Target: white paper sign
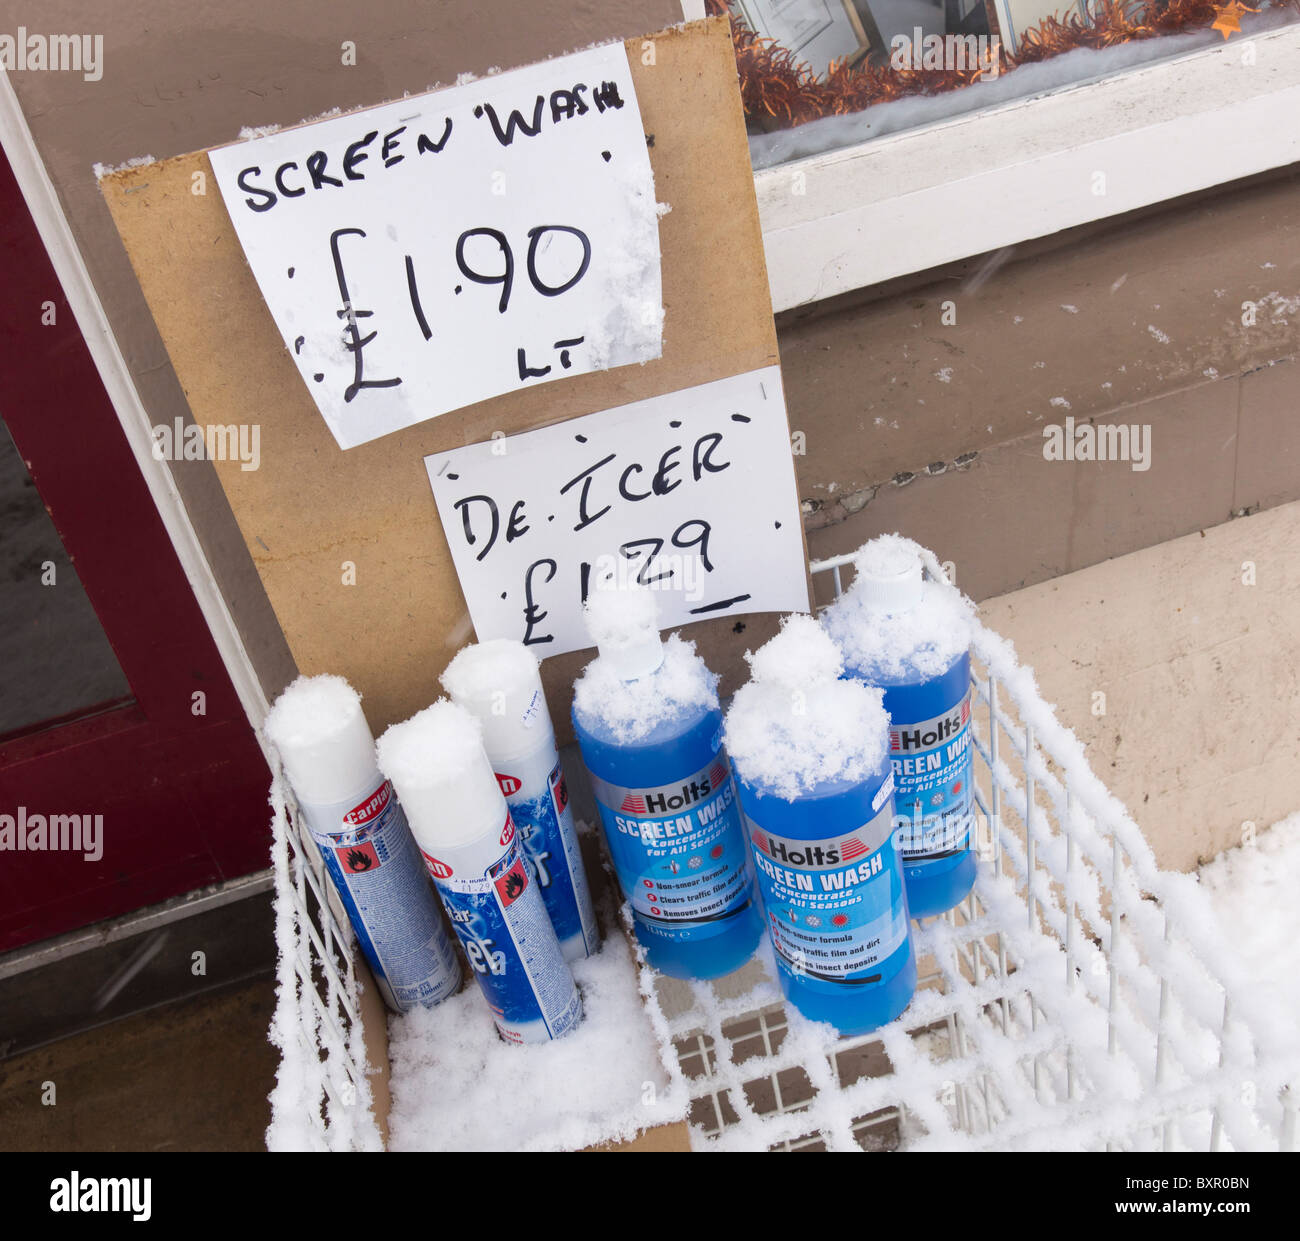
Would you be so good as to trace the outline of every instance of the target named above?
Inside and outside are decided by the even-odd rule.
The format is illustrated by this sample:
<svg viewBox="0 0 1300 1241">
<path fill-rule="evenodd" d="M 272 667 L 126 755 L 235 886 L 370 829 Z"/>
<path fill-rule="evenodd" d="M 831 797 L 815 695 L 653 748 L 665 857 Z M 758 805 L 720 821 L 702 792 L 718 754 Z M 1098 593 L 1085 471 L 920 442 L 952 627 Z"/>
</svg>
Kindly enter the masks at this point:
<svg viewBox="0 0 1300 1241">
<path fill-rule="evenodd" d="M 212 151 L 211 160 L 227 209 L 269 309 L 339 446 L 348 448 L 474 402 L 562 377 L 658 358 L 663 344 L 658 221 L 650 163 L 625 49 L 618 43 Z"/>
<path fill-rule="evenodd" d="M 509 636 L 534 646 L 539 658 L 591 646 L 580 616 L 587 586 L 609 570 L 659 591 L 659 621 L 666 628 L 721 615 L 809 609 L 798 499 L 779 367 L 771 367 L 568 421 L 548 428 L 427 456 L 425 465 L 479 641 Z"/>
</svg>

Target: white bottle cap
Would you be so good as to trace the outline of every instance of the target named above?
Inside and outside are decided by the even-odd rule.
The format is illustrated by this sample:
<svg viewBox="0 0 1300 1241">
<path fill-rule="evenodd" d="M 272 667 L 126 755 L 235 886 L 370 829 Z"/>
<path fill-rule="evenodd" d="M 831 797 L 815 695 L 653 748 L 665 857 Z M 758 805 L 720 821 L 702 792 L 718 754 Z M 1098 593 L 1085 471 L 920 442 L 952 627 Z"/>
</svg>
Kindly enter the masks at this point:
<svg viewBox="0 0 1300 1241">
<path fill-rule="evenodd" d="M 657 610 L 653 592 L 639 587 L 599 581 L 589 594 L 585 611 L 585 619 L 588 632 L 597 645 L 600 657 L 618 680 L 632 681 L 653 673 L 662 665 L 664 656 L 658 625 Z"/>
<path fill-rule="evenodd" d="M 482 727 L 483 747 L 493 764 L 530 753 L 555 741 L 536 657 L 520 640 L 495 639 L 467 646 L 458 653 L 441 676 L 441 683 L 455 702 L 473 714 Z"/>
<path fill-rule="evenodd" d="M 506 804 L 482 745 L 480 728 L 476 718 L 463 708 L 443 698 L 403 723 L 391 726 L 377 742 L 378 764 L 394 785 L 415 838 L 425 853 L 468 845 L 488 832 L 498 836 L 506 816 Z"/>
<path fill-rule="evenodd" d="M 851 589 L 868 611 L 889 614 L 905 613 L 921 602 L 924 581 L 922 561 L 907 541 L 895 536 L 886 536 L 863 545 L 854 560 L 856 575 Z"/>
<path fill-rule="evenodd" d="M 365 786 L 379 783 L 372 735 L 362 712 L 360 696 L 341 676 L 298 677 L 279 697 L 265 720 L 265 732 L 280 754 L 288 779 L 299 801 L 312 805 L 327 806 L 368 790 Z"/>
</svg>

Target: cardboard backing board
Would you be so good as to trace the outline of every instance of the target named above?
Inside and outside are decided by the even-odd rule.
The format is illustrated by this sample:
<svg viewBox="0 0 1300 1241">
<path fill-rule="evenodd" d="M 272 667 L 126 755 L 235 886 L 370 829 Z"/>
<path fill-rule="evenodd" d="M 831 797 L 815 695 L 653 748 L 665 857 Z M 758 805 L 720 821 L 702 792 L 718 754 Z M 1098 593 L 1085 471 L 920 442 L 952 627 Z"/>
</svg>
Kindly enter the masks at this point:
<svg viewBox="0 0 1300 1241">
<path fill-rule="evenodd" d="M 440 693 L 436 678 L 456 651 L 474 635 L 423 466 L 424 455 L 490 438 L 495 430 L 508 435 L 777 362 L 777 345 L 731 40 L 726 19 L 711 19 L 626 42 L 655 176 L 657 199 L 673 208 L 659 222 L 666 317 L 663 356 L 655 362 L 562 380 L 467 407 L 344 452 L 337 447 L 286 350 L 245 259 L 203 151 L 117 172 L 100 185 L 198 425 L 260 424 L 260 468 L 244 471 L 238 460 L 213 462 L 300 672 L 343 674 L 362 694 L 375 733 L 421 709 Z M 739 683 L 743 648 L 763 641 L 775 618 L 702 622 L 687 631 L 730 689 Z M 542 667 L 557 732 L 567 738 L 571 682 L 590 654 L 580 652 L 547 660 Z M 344 585 L 346 562 L 354 565 L 355 585 Z"/>
</svg>

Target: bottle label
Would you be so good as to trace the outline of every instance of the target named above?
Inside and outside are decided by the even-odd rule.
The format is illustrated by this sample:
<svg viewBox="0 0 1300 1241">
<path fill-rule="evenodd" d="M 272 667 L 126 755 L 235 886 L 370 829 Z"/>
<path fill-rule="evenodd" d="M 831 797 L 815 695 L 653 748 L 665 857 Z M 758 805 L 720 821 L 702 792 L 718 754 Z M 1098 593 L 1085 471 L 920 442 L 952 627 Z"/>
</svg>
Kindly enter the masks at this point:
<svg viewBox="0 0 1300 1241">
<path fill-rule="evenodd" d="M 752 901 L 752 880 L 735 788 L 725 750 L 719 748 L 710 764 L 668 784 L 647 788 L 622 787 L 593 776 L 592 781 L 616 871 L 639 924 L 658 937 L 676 941 L 696 941 L 724 933 Z"/>
<path fill-rule="evenodd" d="M 950 856 L 969 849 L 973 822 L 973 799 L 971 783 L 970 690 L 944 714 L 916 723 L 890 723 L 890 751 L 895 781 L 895 821 L 907 866 Z"/>
<path fill-rule="evenodd" d="M 379 784 L 331 806 L 299 802 L 307 828 L 318 846 L 381 991 L 392 1007 L 405 1010 L 418 1005 L 433 1006 L 460 986 L 460 970 L 403 811 L 389 782 L 378 776 Z"/>
<path fill-rule="evenodd" d="M 760 887 L 766 908 L 770 934 L 779 967 L 809 987 L 835 995 L 844 988 L 877 984 L 885 980 L 884 964 L 906 943 L 909 929 L 897 843 L 892 837 L 892 811 L 887 788 L 883 803 L 869 822 L 846 834 L 817 840 L 801 840 L 777 836 L 746 816 Z"/>
<path fill-rule="evenodd" d="M 495 773 L 520 836 L 521 843 L 561 945 L 577 940 L 582 946 L 578 955 L 589 955 L 598 949 L 599 940 L 593 907 L 568 798 L 564 774 L 552 741 L 528 755 L 499 764 Z"/>
<path fill-rule="evenodd" d="M 477 841 L 461 848 L 440 850 L 438 857 L 422 854 L 503 1038 L 514 1043 L 540 1042 L 562 1036 L 577 1025 L 581 1017 L 581 1002 L 569 968 L 564 959 L 537 885 L 532 882 L 513 821 L 508 810 L 499 837 L 485 846 Z"/>
</svg>

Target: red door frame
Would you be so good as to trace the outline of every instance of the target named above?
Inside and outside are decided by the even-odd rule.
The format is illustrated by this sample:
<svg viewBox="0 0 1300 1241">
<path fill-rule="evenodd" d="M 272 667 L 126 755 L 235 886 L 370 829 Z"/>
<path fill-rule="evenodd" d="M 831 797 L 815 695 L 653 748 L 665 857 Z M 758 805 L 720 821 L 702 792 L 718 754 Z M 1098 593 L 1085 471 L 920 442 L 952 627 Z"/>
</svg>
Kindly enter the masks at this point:
<svg viewBox="0 0 1300 1241">
<path fill-rule="evenodd" d="M 0 305 L 4 366 L 0 411 L 49 511 L 129 683 L 133 697 L 0 738 L 0 814 L 102 814 L 102 858 L 88 862 L 81 853 L 0 851 L 0 952 L 154 903 L 210 883 L 251 873 L 268 865 L 267 765 L 65 297 L 7 160 L 0 152 L 0 257 L 6 285 Z M 55 325 L 42 325 L 42 304 L 55 303 Z M 205 695 L 205 714 L 194 714 L 194 693 Z"/>
</svg>

